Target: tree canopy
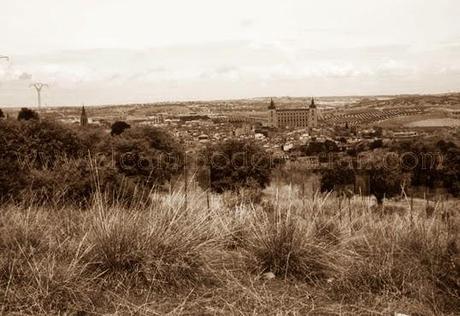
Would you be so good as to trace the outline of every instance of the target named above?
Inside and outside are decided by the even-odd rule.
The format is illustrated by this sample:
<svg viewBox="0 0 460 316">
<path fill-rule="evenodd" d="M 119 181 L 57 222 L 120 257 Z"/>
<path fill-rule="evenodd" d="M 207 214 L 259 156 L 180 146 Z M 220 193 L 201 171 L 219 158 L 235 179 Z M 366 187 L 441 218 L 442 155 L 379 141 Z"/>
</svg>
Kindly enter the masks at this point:
<svg viewBox="0 0 460 316">
<path fill-rule="evenodd" d="M 218 193 L 222 193 L 226 191 L 238 191 L 243 188 L 265 188 L 270 182 L 270 176 L 273 162 L 270 154 L 257 144 L 251 141 L 237 140 L 229 140 L 222 143 L 209 146 L 199 153 L 199 158 L 203 163 L 198 178 L 201 187 Z"/>
<path fill-rule="evenodd" d="M 112 136 L 116 136 L 122 134 L 125 130 L 130 128 L 131 126 L 127 123 L 123 121 L 117 121 L 113 123 L 111 127 L 111 134 Z"/>
<path fill-rule="evenodd" d="M 39 120 L 39 116 L 37 112 L 33 110 L 26 108 L 21 108 L 20 112 L 18 114 L 18 119 L 19 121 L 24 120 L 24 121 L 33 120 Z"/>
</svg>

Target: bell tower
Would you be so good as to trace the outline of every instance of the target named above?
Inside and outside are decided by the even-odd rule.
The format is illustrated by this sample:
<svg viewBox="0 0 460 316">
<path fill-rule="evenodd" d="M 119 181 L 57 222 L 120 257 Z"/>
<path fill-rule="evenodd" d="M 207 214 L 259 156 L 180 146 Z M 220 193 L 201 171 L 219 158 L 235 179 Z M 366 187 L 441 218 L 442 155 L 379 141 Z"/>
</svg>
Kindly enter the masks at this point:
<svg viewBox="0 0 460 316">
<path fill-rule="evenodd" d="M 308 127 L 311 128 L 317 128 L 318 124 L 318 110 L 316 106 L 314 98 L 312 98 L 311 101 L 311 103 L 309 107 L 308 118 Z"/>
<path fill-rule="evenodd" d="M 277 127 L 277 119 L 276 108 L 273 100 L 271 97 L 270 101 L 270 105 L 268 106 L 269 116 L 268 121 L 268 125 L 272 127 Z"/>
</svg>

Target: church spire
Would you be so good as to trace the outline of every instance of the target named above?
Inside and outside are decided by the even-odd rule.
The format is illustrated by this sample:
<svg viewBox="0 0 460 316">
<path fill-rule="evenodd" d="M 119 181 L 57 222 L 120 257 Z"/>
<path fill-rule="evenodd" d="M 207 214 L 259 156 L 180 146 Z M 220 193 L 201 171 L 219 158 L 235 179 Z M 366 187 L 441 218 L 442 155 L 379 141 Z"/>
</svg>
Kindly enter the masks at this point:
<svg viewBox="0 0 460 316">
<path fill-rule="evenodd" d="M 88 119 L 84 105 L 83 104 L 82 108 L 80 120 L 80 125 L 82 126 L 86 126 L 88 123 Z"/>
<path fill-rule="evenodd" d="M 311 98 L 311 101 L 310 108 L 316 108 L 315 102 L 314 98 Z"/>
<path fill-rule="evenodd" d="M 276 109 L 274 102 L 272 98 L 270 98 L 270 104 L 268 108 L 269 109 Z"/>
</svg>

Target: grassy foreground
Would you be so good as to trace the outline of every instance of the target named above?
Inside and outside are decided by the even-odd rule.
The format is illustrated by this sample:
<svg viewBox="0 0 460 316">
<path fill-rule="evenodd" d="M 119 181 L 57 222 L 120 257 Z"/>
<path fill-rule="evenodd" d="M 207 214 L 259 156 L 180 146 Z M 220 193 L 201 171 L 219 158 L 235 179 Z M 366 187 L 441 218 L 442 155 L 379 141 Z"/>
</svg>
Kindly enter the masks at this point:
<svg viewBox="0 0 460 316">
<path fill-rule="evenodd" d="M 209 210 L 206 195 L 194 189 L 189 192 L 187 203 L 181 190 L 168 194 L 155 194 L 150 205 L 132 206 L 128 209 L 107 205 L 102 197 L 97 197 L 89 210 L 67 208 L 14 205 L 2 208 L 0 215 L 0 314 L 130 315 L 392 315 L 396 312 L 413 315 L 460 315 L 459 207 L 457 201 L 451 201 L 426 212 L 424 203 L 416 201 L 412 213 L 406 200 L 388 203 L 384 210 L 374 206 L 369 199 L 357 198 L 343 201 L 331 196 L 317 194 L 302 198 L 294 187 L 268 187 L 259 205 L 228 195 L 211 197 Z"/>
</svg>

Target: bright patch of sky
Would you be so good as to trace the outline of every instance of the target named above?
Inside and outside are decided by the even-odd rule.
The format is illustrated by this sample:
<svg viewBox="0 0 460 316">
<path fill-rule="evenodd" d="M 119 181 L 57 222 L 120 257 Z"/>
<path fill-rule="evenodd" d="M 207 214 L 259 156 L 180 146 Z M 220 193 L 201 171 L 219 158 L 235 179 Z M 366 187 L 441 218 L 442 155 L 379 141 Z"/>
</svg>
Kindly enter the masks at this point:
<svg viewBox="0 0 460 316">
<path fill-rule="evenodd" d="M 38 81 L 49 83 L 49 88 L 43 91 L 43 103 L 49 105 L 102 104 L 180 100 L 239 98 L 259 96 L 303 96 L 450 92 L 460 90 L 460 1 L 456 0 L 325 0 L 319 1 L 307 0 L 235 0 L 231 1 L 211 0 L 130 0 L 43 0 L 39 1 L 16 0 L 3 2 L 0 7 L 0 55 L 10 55 L 11 61 L 0 60 L 0 105 L 34 105 L 35 95 L 29 84 Z"/>
</svg>

